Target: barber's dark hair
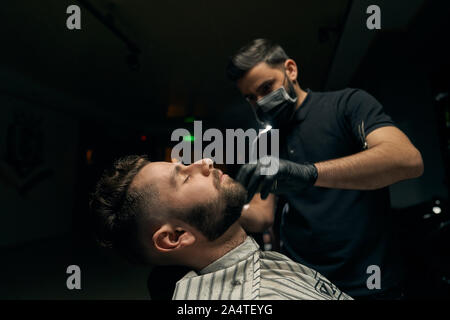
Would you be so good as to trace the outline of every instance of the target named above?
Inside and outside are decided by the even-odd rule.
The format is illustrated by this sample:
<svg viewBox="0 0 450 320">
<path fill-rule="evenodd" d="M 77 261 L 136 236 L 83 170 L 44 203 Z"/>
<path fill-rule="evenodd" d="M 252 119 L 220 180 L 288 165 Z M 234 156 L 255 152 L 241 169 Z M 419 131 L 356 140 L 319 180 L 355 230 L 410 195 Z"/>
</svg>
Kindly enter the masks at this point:
<svg viewBox="0 0 450 320">
<path fill-rule="evenodd" d="M 147 264 L 143 245 L 138 237 L 138 222 L 139 216 L 145 212 L 146 203 L 151 195 L 147 189 L 143 188 L 130 188 L 131 183 L 140 170 L 150 162 L 146 156 L 131 155 L 119 159 L 113 164 L 112 168 L 105 171 L 98 182 L 90 200 L 90 206 L 92 214 L 95 237 L 99 246 L 114 249 L 132 263 L 141 264 Z"/>
<path fill-rule="evenodd" d="M 271 66 L 277 66 L 285 62 L 289 58 L 281 46 L 270 40 L 266 39 L 255 39 L 238 50 L 236 54 L 230 57 L 226 70 L 227 75 L 230 80 L 236 81 L 243 77 L 245 73 L 259 63 L 264 62 Z"/>
</svg>

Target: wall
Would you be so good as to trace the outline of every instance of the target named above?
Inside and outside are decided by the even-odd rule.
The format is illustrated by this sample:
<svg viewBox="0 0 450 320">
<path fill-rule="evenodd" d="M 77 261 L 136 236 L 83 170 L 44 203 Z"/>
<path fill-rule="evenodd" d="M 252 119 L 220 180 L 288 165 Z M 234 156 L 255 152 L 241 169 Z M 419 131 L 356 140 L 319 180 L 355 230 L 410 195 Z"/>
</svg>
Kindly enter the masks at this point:
<svg viewBox="0 0 450 320">
<path fill-rule="evenodd" d="M 7 91 L 3 85 L 0 94 L 0 191 L 1 198 L 0 213 L 0 247 L 9 246 L 30 241 L 36 239 L 50 237 L 66 233 L 70 230 L 74 197 L 74 189 L 76 170 L 75 164 L 77 148 L 78 126 L 77 119 L 60 111 L 46 107 L 45 103 L 38 102 L 15 92 Z M 5 73 L 0 69 L 2 82 L 10 81 L 9 73 Z M 15 167 L 11 164 L 21 162 L 21 166 Z M 34 162 L 26 166 L 25 161 Z M 17 152 L 10 152 L 12 147 Z M 8 153 L 8 143 L 11 149 Z M 24 117 L 29 119 L 23 121 Z M 37 178 L 42 175 L 42 179 Z"/>
</svg>

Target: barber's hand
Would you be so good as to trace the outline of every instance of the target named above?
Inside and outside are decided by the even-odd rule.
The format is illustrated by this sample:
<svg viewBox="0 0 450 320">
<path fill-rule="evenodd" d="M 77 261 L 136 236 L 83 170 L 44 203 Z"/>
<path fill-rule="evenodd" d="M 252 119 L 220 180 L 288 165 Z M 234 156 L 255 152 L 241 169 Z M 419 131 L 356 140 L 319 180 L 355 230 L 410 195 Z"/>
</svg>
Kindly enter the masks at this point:
<svg viewBox="0 0 450 320">
<path fill-rule="evenodd" d="M 281 195 L 291 192 L 300 191 L 306 187 L 314 185 L 317 179 L 317 168 L 312 164 L 300 164 L 290 161 L 281 159 L 271 156 L 262 157 L 256 164 L 247 164 L 243 165 L 237 175 L 236 180 L 242 184 L 248 191 L 248 199 L 251 200 L 256 192 L 261 192 L 261 199 L 266 199 L 269 193 Z M 269 175 L 261 175 L 261 169 L 268 167 L 267 162 L 273 168 L 278 166 L 278 170 L 275 174 Z"/>
</svg>

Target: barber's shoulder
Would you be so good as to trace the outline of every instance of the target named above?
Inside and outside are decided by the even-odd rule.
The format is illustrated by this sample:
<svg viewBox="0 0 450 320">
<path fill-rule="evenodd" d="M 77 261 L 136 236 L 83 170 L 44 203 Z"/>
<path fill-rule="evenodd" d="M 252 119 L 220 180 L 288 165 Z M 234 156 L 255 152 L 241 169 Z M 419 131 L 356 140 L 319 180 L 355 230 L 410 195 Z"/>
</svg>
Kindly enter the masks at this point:
<svg viewBox="0 0 450 320">
<path fill-rule="evenodd" d="M 365 91 L 361 89 L 355 88 L 345 88 L 340 90 L 328 91 L 314 92 L 314 99 L 318 102 L 327 102 L 333 105 L 334 104 L 339 104 L 337 103 L 348 101 L 349 98 L 356 94 L 357 95 L 361 93 L 365 94 Z"/>
<path fill-rule="evenodd" d="M 345 100 L 350 101 L 357 101 L 355 102 L 370 100 L 374 99 L 373 95 L 372 95 L 368 92 L 366 90 L 357 88 L 347 88 L 343 90 L 342 91 L 342 95 L 348 99 Z"/>
<path fill-rule="evenodd" d="M 378 103 L 374 97 L 368 92 L 363 89 L 355 88 L 346 88 L 341 90 L 332 92 L 334 103 L 336 106 L 338 111 L 346 113 L 351 111 L 361 105 L 372 105 Z"/>
</svg>

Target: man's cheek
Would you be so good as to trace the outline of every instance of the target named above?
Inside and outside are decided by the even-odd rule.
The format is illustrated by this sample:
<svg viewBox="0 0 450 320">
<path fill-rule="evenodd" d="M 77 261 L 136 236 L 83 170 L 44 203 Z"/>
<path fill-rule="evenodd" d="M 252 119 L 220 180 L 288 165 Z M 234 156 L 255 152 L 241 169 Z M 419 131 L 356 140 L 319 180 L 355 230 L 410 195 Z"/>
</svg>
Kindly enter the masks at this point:
<svg viewBox="0 0 450 320">
<path fill-rule="evenodd" d="M 191 186 L 187 186 L 179 191 L 179 198 L 183 204 L 183 205 L 188 206 L 198 205 L 200 203 L 207 201 L 210 196 L 211 198 L 211 187 L 209 187 L 204 184 L 192 184 Z"/>
</svg>

